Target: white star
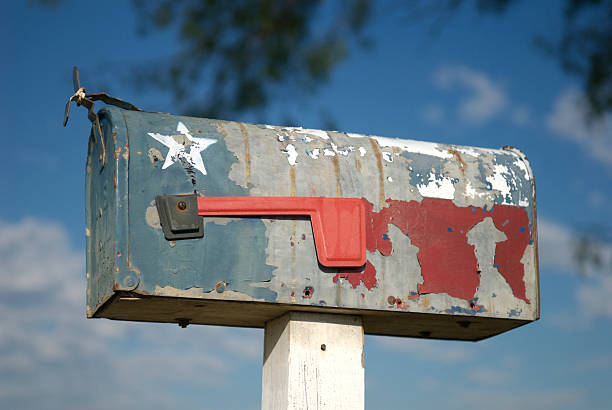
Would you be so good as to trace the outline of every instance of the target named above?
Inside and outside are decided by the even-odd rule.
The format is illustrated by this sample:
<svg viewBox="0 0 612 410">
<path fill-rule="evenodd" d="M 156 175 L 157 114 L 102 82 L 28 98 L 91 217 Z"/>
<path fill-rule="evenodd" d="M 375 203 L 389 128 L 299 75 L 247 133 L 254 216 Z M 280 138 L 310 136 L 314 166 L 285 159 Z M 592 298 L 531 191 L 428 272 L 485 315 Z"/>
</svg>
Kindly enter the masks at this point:
<svg viewBox="0 0 612 410">
<path fill-rule="evenodd" d="M 187 128 L 182 122 L 178 122 L 177 131 L 185 137 L 188 141 L 179 142 L 174 136 L 164 135 L 156 133 L 149 133 L 147 134 L 169 148 L 168 154 L 166 156 L 162 169 L 166 169 L 171 165 L 181 159 L 185 161 L 201 172 L 205 176 L 207 173 L 202 159 L 201 152 L 211 145 L 218 141 L 217 140 L 208 138 L 197 138 L 193 137 Z M 186 151 L 186 147 L 189 147 L 189 152 Z"/>
</svg>

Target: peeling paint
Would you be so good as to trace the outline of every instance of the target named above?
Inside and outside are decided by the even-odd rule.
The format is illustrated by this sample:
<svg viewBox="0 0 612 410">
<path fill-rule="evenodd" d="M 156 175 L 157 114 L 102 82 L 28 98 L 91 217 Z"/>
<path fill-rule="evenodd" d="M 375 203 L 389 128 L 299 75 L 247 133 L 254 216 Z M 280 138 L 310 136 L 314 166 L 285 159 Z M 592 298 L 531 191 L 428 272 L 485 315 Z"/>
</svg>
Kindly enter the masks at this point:
<svg viewBox="0 0 612 410">
<path fill-rule="evenodd" d="M 320 149 L 318 148 L 316 148 L 312 150 L 312 152 L 307 149 L 306 148 L 306 153 L 313 159 L 318 159 L 318 158 L 320 154 Z"/>
<path fill-rule="evenodd" d="M 511 204 L 511 200 L 510 195 L 511 189 L 507 181 L 508 176 L 510 173 L 507 167 L 503 165 L 499 165 L 495 164 L 494 167 L 494 171 L 492 175 L 486 177 L 487 182 L 491 184 L 492 189 L 498 191 L 502 199 L 502 204 Z"/>
<path fill-rule="evenodd" d="M 146 208 L 145 219 L 147 225 L 154 229 L 161 230 L 162 228 L 161 227 L 160 220 L 157 208 L 155 204 L 155 201 L 152 201 L 151 205 Z"/>
<path fill-rule="evenodd" d="M 442 148 L 437 144 L 428 142 L 386 137 L 372 136 L 371 138 L 377 141 L 380 147 L 385 148 L 389 147 L 392 148 L 398 148 L 403 151 L 433 156 L 445 159 L 453 158 L 453 154 L 449 153 L 446 149 Z"/>
<path fill-rule="evenodd" d="M 163 155 L 162 154 L 157 148 L 152 147 L 148 150 L 147 154 L 149 159 L 152 164 L 154 164 L 159 161 L 163 161 L 164 159 Z"/>
<path fill-rule="evenodd" d="M 322 139 L 329 139 L 329 137 L 326 131 L 320 130 L 311 129 L 307 129 L 300 127 L 284 127 L 281 129 L 288 131 L 294 132 L 300 134 L 304 134 L 313 135 L 318 137 Z"/>
<path fill-rule="evenodd" d="M 453 199 L 455 191 L 454 180 L 450 178 L 446 177 L 442 177 L 433 173 L 429 177 L 429 178 L 426 184 L 420 184 L 416 186 L 420 194 L 424 197 L 438 198 L 447 199 Z"/>
<path fill-rule="evenodd" d="M 225 290 L 222 292 L 217 292 L 215 289 L 207 291 L 198 287 L 192 287 L 188 289 L 179 289 L 169 286 L 159 287 L 161 286 L 156 286 L 154 292 L 155 295 L 177 297 L 200 298 L 206 293 L 206 299 L 220 299 L 225 300 L 248 301 L 263 301 L 263 299 L 257 299 L 238 291 L 230 290 Z"/>
<path fill-rule="evenodd" d="M 287 154 L 288 158 L 288 163 L 292 166 L 296 164 L 296 159 L 297 161 L 298 154 L 295 148 L 292 144 L 288 144 L 285 150 L 283 151 Z"/>
</svg>

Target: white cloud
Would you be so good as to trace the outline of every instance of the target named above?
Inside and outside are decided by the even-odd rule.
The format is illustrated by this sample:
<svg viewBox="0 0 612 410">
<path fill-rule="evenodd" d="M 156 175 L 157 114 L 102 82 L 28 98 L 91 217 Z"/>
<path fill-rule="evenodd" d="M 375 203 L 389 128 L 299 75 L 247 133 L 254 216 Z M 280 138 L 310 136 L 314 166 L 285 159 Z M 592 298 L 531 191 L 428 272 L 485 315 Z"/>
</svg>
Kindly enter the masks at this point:
<svg viewBox="0 0 612 410">
<path fill-rule="evenodd" d="M 540 265 L 556 271 L 560 271 L 568 273 L 575 273 L 579 270 L 578 257 L 581 248 L 582 238 L 586 238 L 588 242 L 584 243 L 584 250 L 588 251 L 590 255 L 596 255 L 601 262 L 599 265 L 592 263 L 587 263 L 582 268 L 581 273 L 588 277 L 593 276 L 604 276 L 612 274 L 612 244 L 578 232 L 567 226 L 544 218 L 538 218 L 538 237 L 539 241 L 538 245 Z"/>
<path fill-rule="evenodd" d="M 478 391 L 471 390 L 458 395 L 455 401 L 459 408 L 471 408 L 482 407 L 483 403 L 494 403 L 493 407 L 497 410 L 513 410 L 519 408 L 523 408 L 536 410 L 551 409 L 572 409 L 579 408 L 586 395 L 584 390 L 572 388 L 549 390 L 542 389 L 535 391 L 523 390 L 518 392 L 514 389 L 505 388 L 502 390 L 485 389 Z"/>
<path fill-rule="evenodd" d="M 0 401 L 5 408 L 47 409 L 159 408 L 194 407 L 180 401 L 182 396 L 170 393 L 178 386 L 197 386 L 198 391 L 213 393 L 223 389 L 231 389 L 235 371 L 246 363 L 251 365 L 260 360 L 263 334 L 255 330 L 197 326 L 180 329 L 177 325 L 118 322 L 103 319 L 95 320 L 85 319 L 84 251 L 76 251 L 71 247 L 65 231 L 60 225 L 37 219 L 27 219 L 16 223 L 0 222 Z"/>
<path fill-rule="evenodd" d="M 485 385 L 500 385 L 504 384 L 508 382 L 512 379 L 512 374 L 508 369 L 499 367 L 495 368 L 489 367 L 474 367 L 469 369 L 466 373 L 466 379 L 472 382 Z"/>
<path fill-rule="evenodd" d="M 434 75 L 434 84 L 439 88 L 443 90 L 449 90 L 456 86 L 460 86 L 468 91 L 468 95 L 460 101 L 457 110 L 460 118 L 470 123 L 477 124 L 482 124 L 492 119 L 506 107 L 507 103 L 507 98 L 501 86 L 488 77 L 485 73 L 479 72 L 463 65 L 454 65 L 440 68 Z"/>
<path fill-rule="evenodd" d="M 423 117 L 427 122 L 434 123 L 438 123 L 443 120 L 445 115 L 444 111 L 444 107 L 440 104 L 435 103 L 431 103 L 425 107 L 422 113 Z"/>
<path fill-rule="evenodd" d="M 591 157 L 601 162 L 608 167 L 612 168 L 612 116 L 609 114 L 598 120 L 588 121 L 587 108 L 587 104 L 585 98 L 576 89 L 565 89 L 558 97 L 554 104 L 553 110 L 546 119 L 548 128 L 560 136 L 581 145 Z"/>
<path fill-rule="evenodd" d="M 579 314 L 587 321 L 599 317 L 607 317 L 612 318 L 612 244 L 592 239 L 585 248 L 599 256 L 602 265 L 587 264 L 583 269 L 584 276 L 577 287 L 575 296 L 579 306 Z M 566 226 L 546 219 L 540 218 L 538 222 L 538 229 L 539 241 L 538 245 L 540 266 L 544 267 L 556 272 L 578 273 L 577 259 L 576 255 L 578 250 L 580 234 Z"/>
<path fill-rule="evenodd" d="M 587 318 L 604 317 L 612 318 L 612 276 L 608 275 L 594 278 L 586 283 L 582 284 L 577 291 L 577 297 L 583 313 Z"/>
<path fill-rule="evenodd" d="M 575 261 L 573 255 L 575 251 L 574 234 L 567 226 L 540 217 L 537 222 L 538 236 L 539 241 L 538 244 L 539 260 L 540 266 L 545 267 L 557 272 L 571 273 L 575 271 Z"/>
<path fill-rule="evenodd" d="M 521 105 L 515 107 L 512 112 L 511 119 L 513 124 L 517 126 L 524 126 L 528 125 L 530 121 L 531 113 L 529 109 L 525 105 Z"/>
<path fill-rule="evenodd" d="M 375 339 L 378 344 L 385 349 L 395 351 L 413 353 L 416 359 L 452 364 L 468 362 L 474 358 L 474 351 L 464 346 L 460 346 L 451 342 L 426 339 L 413 339 L 389 337 L 380 337 Z"/>
<path fill-rule="evenodd" d="M 597 371 L 604 371 L 612 369 L 612 354 L 607 353 L 597 355 L 588 357 L 580 360 L 577 366 L 577 370 L 582 371 L 588 372 Z"/>
<path fill-rule="evenodd" d="M 587 201 L 589 205 L 596 208 L 596 207 L 600 207 L 610 202 L 607 195 L 601 191 L 595 190 L 596 191 L 592 191 L 587 194 Z"/>
</svg>

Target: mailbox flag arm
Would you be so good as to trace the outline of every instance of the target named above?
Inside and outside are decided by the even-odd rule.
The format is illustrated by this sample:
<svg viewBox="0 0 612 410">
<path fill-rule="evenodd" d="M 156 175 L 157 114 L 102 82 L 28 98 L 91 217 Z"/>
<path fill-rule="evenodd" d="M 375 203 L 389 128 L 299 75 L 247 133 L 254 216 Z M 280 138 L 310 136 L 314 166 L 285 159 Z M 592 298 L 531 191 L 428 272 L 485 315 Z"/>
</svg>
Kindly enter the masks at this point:
<svg viewBox="0 0 612 410">
<path fill-rule="evenodd" d="M 321 265 L 329 267 L 359 267 L 366 263 L 365 205 L 361 199 L 353 198 L 287 197 L 197 197 L 198 214 L 204 216 L 252 216 L 301 215 L 310 216 L 318 259 Z"/>
</svg>

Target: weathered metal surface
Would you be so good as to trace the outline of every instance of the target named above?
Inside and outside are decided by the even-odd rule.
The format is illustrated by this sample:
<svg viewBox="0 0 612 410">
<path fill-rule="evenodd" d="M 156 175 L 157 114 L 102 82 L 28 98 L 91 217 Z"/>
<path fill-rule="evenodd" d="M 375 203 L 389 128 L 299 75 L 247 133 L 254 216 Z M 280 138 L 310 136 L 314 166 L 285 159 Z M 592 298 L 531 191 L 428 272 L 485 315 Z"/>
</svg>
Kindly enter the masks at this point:
<svg viewBox="0 0 612 410">
<path fill-rule="evenodd" d="M 102 144 L 91 139 L 87 165 L 88 315 L 130 320 L 175 321 L 190 316 L 191 323 L 210 323 L 262 327 L 264 322 L 287 310 L 339 311 L 363 315 L 365 332 L 477 340 L 539 318 L 536 218 L 534 180 L 527 160 L 516 148 L 482 149 L 336 132 L 255 125 L 109 108 L 99 111 L 109 161 L 102 170 L 99 153 Z M 367 264 L 359 268 L 329 268 L 318 264 L 310 219 L 303 217 L 204 217 L 204 238 L 168 242 L 162 233 L 154 198 L 160 194 L 195 193 L 205 197 L 231 196 L 342 197 L 362 199 L 366 209 Z M 198 313 L 197 301 L 222 303 L 225 309 Z M 155 306 L 155 316 L 134 305 L 146 301 Z M 424 325 L 395 326 L 404 316 Z"/>
</svg>

